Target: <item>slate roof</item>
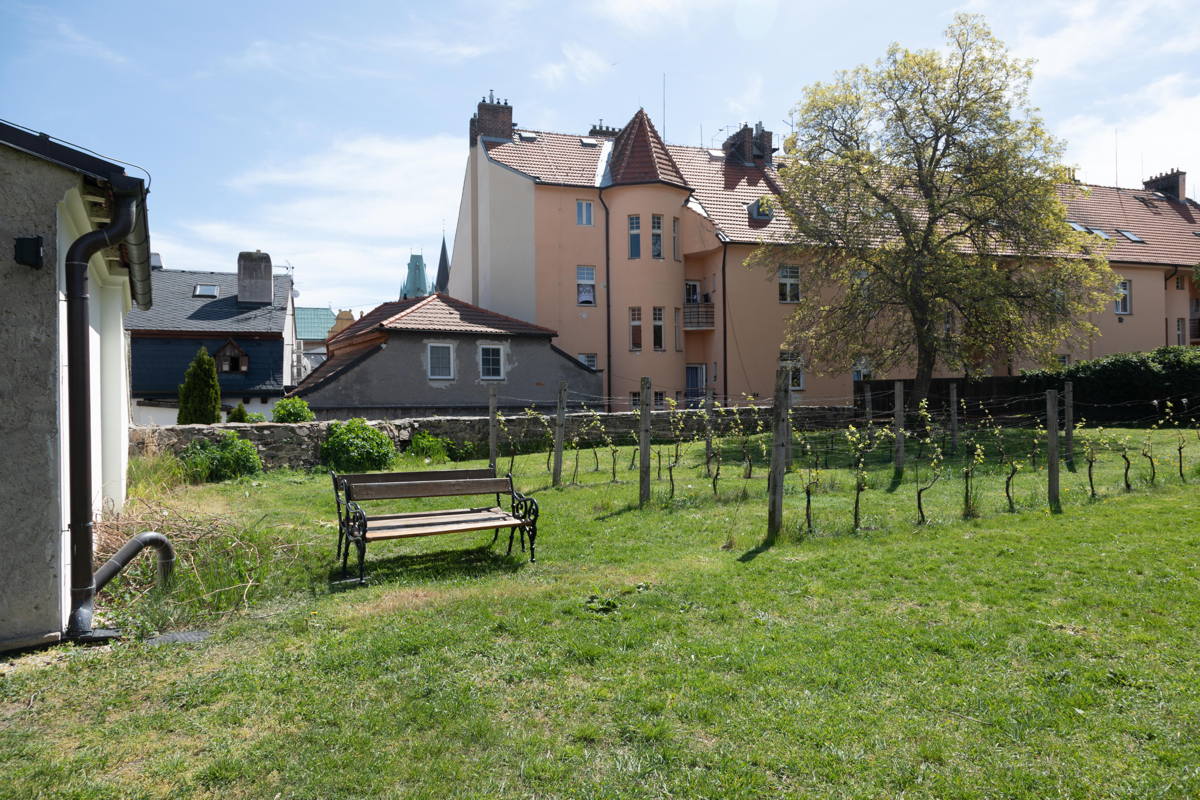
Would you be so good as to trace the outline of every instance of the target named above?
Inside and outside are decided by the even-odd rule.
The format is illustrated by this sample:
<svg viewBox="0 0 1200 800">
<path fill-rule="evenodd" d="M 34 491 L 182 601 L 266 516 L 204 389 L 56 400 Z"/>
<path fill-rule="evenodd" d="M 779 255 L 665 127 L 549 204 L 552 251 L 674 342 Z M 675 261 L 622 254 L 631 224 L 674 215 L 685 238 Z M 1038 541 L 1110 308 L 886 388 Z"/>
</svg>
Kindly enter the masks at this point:
<svg viewBox="0 0 1200 800">
<path fill-rule="evenodd" d="M 274 276 L 273 302 L 268 305 L 240 305 L 237 301 L 237 273 L 157 269 L 151 273 L 155 305 L 149 310 L 132 310 L 126 315 L 125 328 L 130 331 L 208 332 L 233 334 L 242 333 L 284 333 L 288 298 L 292 288 L 292 279 L 287 276 Z M 194 286 L 199 283 L 214 284 L 219 287 L 217 298 L 193 296 Z"/>
<path fill-rule="evenodd" d="M 325 340 L 337 317 L 330 308 L 314 307 L 296 307 L 294 311 L 295 315 L 296 335 L 298 339 L 308 341 Z"/>
<path fill-rule="evenodd" d="M 378 331 L 403 331 L 513 336 L 519 335 L 553 337 L 557 335 L 556 331 L 479 307 L 440 292 L 421 298 L 413 298 L 381 304 L 329 341 L 331 345 L 342 344 L 363 334 Z"/>
</svg>

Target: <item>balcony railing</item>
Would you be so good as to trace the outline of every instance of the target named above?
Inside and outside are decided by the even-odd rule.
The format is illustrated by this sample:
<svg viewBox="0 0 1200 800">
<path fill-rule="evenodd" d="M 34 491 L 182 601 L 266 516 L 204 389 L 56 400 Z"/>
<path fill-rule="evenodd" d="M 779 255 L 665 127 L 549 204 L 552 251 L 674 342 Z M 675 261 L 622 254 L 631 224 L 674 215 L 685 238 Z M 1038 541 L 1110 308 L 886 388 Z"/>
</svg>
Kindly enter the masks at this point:
<svg viewBox="0 0 1200 800">
<path fill-rule="evenodd" d="M 683 306 L 683 330 L 712 330 L 715 326 L 714 303 L 688 303 Z"/>
</svg>

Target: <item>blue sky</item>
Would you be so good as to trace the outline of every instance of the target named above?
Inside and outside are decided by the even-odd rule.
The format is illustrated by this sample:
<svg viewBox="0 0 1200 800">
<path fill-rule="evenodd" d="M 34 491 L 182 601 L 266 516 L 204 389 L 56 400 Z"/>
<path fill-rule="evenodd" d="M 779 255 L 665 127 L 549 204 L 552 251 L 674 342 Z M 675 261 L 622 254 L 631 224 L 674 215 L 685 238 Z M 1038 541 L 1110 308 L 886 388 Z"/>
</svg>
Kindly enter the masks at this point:
<svg viewBox="0 0 1200 800">
<path fill-rule="evenodd" d="M 467 122 L 480 96 L 491 90 L 513 103 L 515 120 L 524 127 L 580 132 L 599 119 L 620 126 L 642 105 L 673 144 L 719 143 L 723 127 L 758 120 L 779 133 L 803 86 L 882 55 L 891 40 L 911 48 L 940 46 L 943 29 L 957 10 L 978 11 L 1017 53 L 1038 58 L 1033 96 L 1054 133 L 1069 140 L 1069 159 L 1091 183 L 1137 185 L 1144 175 L 1180 167 L 1200 181 L 1200 24 L 1194 0 L 892 2 L 847 4 L 801 0 L 612 0 L 585 4 L 528 0 L 405 4 L 393 2 L 178 2 L 34 3 L 6 0 L 0 8 L 0 117 L 144 166 L 153 174 L 150 214 L 153 245 L 169 267 L 233 270 L 238 250 L 260 248 L 295 267 L 300 304 L 363 308 L 397 296 L 411 249 L 423 250 L 433 270 L 443 227 L 452 244 L 467 148 Z M 666 73 L 666 119 L 661 90 Z"/>
</svg>

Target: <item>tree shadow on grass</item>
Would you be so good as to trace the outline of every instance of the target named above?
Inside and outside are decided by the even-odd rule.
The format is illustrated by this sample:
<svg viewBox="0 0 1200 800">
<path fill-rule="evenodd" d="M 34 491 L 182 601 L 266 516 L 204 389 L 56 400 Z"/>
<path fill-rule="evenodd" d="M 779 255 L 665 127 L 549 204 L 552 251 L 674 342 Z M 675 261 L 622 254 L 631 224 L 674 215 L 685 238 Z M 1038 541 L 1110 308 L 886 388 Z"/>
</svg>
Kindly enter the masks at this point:
<svg viewBox="0 0 1200 800">
<path fill-rule="evenodd" d="M 507 545 L 506 537 L 502 534 L 495 546 L 485 545 L 472 548 L 391 555 L 381 558 L 372 556 L 369 547 L 365 567 L 365 578 L 369 584 L 392 583 L 410 583 L 458 578 L 477 578 L 495 574 L 511 574 L 521 569 L 529 555 L 521 549 L 518 536 L 514 541 L 512 555 L 506 555 Z M 331 591 L 336 592 L 349 590 L 358 586 L 356 554 L 352 552 L 346 575 L 343 579 L 340 563 L 331 568 L 328 575 Z"/>
</svg>

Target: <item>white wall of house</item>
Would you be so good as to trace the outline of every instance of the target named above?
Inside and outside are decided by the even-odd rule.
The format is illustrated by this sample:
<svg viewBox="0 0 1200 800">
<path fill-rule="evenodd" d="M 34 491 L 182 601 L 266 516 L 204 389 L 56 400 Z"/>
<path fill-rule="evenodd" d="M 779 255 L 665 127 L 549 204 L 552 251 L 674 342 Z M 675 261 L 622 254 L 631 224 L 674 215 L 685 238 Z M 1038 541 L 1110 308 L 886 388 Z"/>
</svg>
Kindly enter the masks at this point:
<svg viewBox="0 0 1200 800">
<path fill-rule="evenodd" d="M 134 398 L 132 402 L 131 424 L 135 426 L 167 426 L 177 424 L 178 409 L 174 407 L 166 407 L 155 405 L 142 405 L 139 398 Z M 251 402 L 246 404 L 247 412 L 263 414 L 269 422 L 275 405 L 281 398 L 275 397 L 259 398 L 255 397 Z M 229 395 L 222 398 L 224 403 L 236 405 L 241 400 L 240 396 Z"/>
</svg>

